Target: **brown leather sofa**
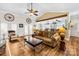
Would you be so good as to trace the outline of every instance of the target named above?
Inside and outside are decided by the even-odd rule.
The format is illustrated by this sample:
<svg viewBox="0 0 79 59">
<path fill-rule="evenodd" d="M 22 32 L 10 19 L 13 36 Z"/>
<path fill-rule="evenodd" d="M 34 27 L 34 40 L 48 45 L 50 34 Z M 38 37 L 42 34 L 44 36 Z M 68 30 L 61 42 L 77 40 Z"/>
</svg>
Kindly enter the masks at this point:
<svg viewBox="0 0 79 59">
<path fill-rule="evenodd" d="M 34 37 L 37 38 L 38 38 L 44 41 L 43 42 L 43 43 L 49 46 L 54 47 L 60 44 L 60 41 L 61 39 L 59 34 L 55 32 L 55 33 L 50 31 L 48 32 L 47 30 L 43 31 L 39 31 L 38 29 L 38 33 L 36 32 Z M 39 33 L 40 33 L 40 34 L 39 35 Z M 49 34 L 49 35 L 48 36 L 48 34 Z"/>
</svg>

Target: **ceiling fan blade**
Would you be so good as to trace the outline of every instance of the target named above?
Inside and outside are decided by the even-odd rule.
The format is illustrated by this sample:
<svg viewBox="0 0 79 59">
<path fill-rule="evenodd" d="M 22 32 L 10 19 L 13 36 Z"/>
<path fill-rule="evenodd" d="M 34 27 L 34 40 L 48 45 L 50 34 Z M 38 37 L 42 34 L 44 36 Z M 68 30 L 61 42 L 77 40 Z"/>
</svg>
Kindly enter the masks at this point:
<svg viewBox="0 0 79 59">
<path fill-rule="evenodd" d="M 30 9 L 26 9 L 31 13 L 33 13 L 33 9 L 29 10 Z"/>
<path fill-rule="evenodd" d="M 38 16 L 38 14 L 33 14 L 36 16 Z"/>
<path fill-rule="evenodd" d="M 34 11 L 36 13 L 39 11 L 36 11 L 38 10 Z"/>
<path fill-rule="evenodd" d="M 30 12 L 32 10 L 26 9 Z"/>
<path fill-rule="evenodd" d="M 32 13 L 36 14 L 38 11 L 33 11 Z"/>
</svg>

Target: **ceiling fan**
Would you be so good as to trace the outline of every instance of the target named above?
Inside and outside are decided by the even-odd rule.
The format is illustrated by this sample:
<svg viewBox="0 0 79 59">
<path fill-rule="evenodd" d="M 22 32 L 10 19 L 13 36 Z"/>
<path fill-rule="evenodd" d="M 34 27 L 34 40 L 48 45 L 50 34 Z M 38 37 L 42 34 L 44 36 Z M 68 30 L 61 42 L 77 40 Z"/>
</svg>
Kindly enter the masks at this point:
<svg viewBox="0 0 79 59">
<path fill-rule="evenodd" d="M 30 3 L 30 8 L 26 10 L 29 12 L 26 12 L 30 14 L 31 17 L 33 15 L 38 16 L 37 12 L 38 14 L 38 10 L 35 10 L 33 7 L 33 3 Z"/>
</svg>

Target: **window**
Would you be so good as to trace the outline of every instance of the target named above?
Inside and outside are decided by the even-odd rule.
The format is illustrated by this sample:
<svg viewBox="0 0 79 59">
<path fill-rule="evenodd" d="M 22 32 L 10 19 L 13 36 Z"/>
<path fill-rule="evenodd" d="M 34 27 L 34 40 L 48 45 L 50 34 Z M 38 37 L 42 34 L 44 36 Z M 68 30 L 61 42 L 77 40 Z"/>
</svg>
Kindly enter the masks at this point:
<svg viewBox="0 0 79 59">
<path fill-rule="evenodd" d="M 8 34 L 8 30 L 7 23 L 1 23 L 1 38 L 2 38 L 4 33 L 5 37 L 9 36 L 6 34 Z"/>
<path fill-rule="evenodd" d="M 7 23 L 1 23 L 1 34 L 6 34 L 8 30 L 7 27 Z"/>
</svg>

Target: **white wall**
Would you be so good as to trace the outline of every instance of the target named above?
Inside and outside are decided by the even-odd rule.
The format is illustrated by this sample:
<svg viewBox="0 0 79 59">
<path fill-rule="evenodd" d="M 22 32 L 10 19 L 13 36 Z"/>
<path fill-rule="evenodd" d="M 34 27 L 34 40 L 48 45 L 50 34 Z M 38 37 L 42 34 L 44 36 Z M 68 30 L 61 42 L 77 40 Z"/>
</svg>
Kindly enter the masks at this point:
<svg viewBox="0 0 79 59">
<path fill-rule="evenodd" d="M 79 32 L 78 34 L 78 27 L 76 23 L 71 29 L 70 34 L 72 36 L 78 36 Z"/>
<path fill-rule="evenodd" d="M 76 16 L 71 17 L 71 20 L 73 20 L 77 23 L 71 28 L 70 32 L 70 36 L 75 36 L 79 37 L 79 16 L 78 15 L 74 15 Z"/>
<path fill-rule="evenodd" d="M 26 23 L 26 21 L 27 15 L 23 15 L 23 16 L 15 14 L 16 13 L 8 12 L 0 12 L 0 19 L 1 23 L 6 23 L 9 30 L 12 29 L 12 24 L 16 24 L 17 28 L 16 33 L 18 35 L 25 35 L 25 31 L 28 31 L 28 29 L 25 29 L 25 26 L 29 25 Z M 11 22 L 6 21 L 4 18 L 4 16 L 6 13 L 10 13 L 14 15 L 15 16 L 15 20 Z M 23 24 L 24 26 L 23 28 L 19 28 L 19 24 Z M 35 18 L 31 18 L 33 19 Z M 1 29 L 1 25 L 0 27 Z M 35 20 L 33 20 L 33 21 L 34 21 Z M 33 24 L 33 23 L 32 22 L 32 24 Z M 31 33 L 31 30 L 30 31 Z M 0 30 L 0 32 L 1 32 L 1 31 Z"/>
</svg>

